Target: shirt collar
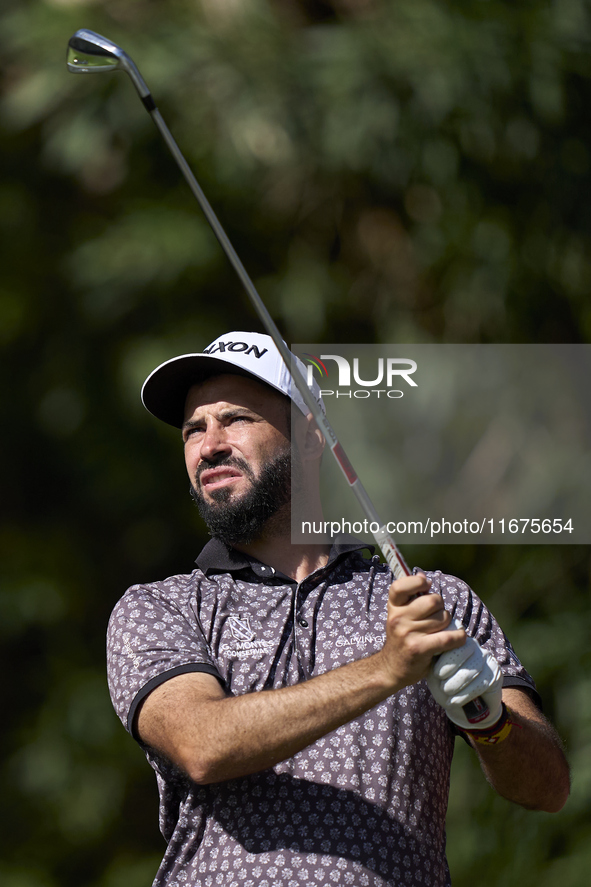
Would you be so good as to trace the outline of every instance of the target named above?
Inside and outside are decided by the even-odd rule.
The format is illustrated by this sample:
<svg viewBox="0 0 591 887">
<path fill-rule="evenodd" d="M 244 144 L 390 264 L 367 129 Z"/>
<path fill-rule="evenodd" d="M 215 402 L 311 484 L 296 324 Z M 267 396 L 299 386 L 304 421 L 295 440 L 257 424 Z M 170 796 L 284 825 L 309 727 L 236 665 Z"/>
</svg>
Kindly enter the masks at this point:
<svg viewBox="0 0 591 887">
<path fill-rule="evenodd" d="M 213 538 L 203 548 L 196 560 L 197 565 L 205 575 L 213 573 L 234 573 L 244 570 L 250 570 L 259 578 L 268 578 L 273 577 L 291 582 L 296 582 L 291 578 L 286 576 L 273 568 L 246 554 L 238 551 L 227 545 L 218 539 Z M 375 547 L 347 534 L 341 534 L 333 539 L 328 561 L 326 566 L 332 565 L 346 555 L 352 552 L 367 549 L 373 554 Z"/>
</svg>

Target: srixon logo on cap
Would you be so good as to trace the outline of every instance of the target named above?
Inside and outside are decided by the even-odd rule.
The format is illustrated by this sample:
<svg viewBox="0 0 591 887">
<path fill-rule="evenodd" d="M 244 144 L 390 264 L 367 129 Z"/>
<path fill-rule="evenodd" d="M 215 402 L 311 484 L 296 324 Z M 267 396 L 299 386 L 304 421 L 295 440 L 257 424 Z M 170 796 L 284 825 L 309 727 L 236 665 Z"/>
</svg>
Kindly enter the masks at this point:
<svg viewBox="0 0 591 887">
<path fill-rule="evenodd" d="M 255 344 L 251 344 L 244 342 L 237 342 L 227 341 L 229 342 L 215 341 L 202 352 L 209 355 L 217 353 L 230 352 L 242 352 L 248 354 L 253 354 L 256 358 L 260 358 L 269 350 L 266 348 L 259 349 Z"/>
</svg>

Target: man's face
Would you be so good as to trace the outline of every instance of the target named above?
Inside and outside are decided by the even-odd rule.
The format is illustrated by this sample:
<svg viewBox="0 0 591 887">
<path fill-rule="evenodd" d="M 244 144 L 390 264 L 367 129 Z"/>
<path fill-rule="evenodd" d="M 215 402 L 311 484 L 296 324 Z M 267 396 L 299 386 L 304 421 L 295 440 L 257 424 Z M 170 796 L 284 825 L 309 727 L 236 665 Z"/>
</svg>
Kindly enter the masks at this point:
<svg viewBox="0 0 591 887">
<path fill-rule="evenodd" d="M 202 516 L 213 535 L 231 544 L 252 542 L 289 501 L 291 460 L 289 436 L 289 400 L 250 378 L 231 375 L 219 375 L 191 388 L 186 400 L 183 434 L 186 467 L 192 484 L 192 492 Z"/>
</svg>

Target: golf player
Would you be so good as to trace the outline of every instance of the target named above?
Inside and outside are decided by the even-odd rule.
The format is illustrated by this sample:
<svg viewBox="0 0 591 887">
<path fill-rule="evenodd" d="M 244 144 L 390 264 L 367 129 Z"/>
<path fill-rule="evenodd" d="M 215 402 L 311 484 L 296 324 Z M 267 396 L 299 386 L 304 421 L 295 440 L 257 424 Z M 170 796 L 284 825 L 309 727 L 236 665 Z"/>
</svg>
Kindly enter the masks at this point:
<svg viewBox="0 0 591 887">
<path fill-rule="evenodd" d="M 527 808 L 551 812 L 561 810 L 569 793 L 569 771 L 555 731 L 541 713 L 535 685 L 489 610 L 462 580 L 437 572 L 416 572 L 393 582 L 390 570 L 358 540 L 343 537 L 326 544 L 291 544 L 291 498 L 300 496 L 312 518 L 320 520 L 319 467 L 324 443 L 270 337 L 256 333 L 232 332 L 220 337 L 201 353 L 177 357 L 155 369 L 141 391 L 145 407 L 158 418 L 182 430 L 185 461 L 195 501 L 212 537 L 199 554 L 193 572 L 130 588 L 113 610 L 108 633 L 109 684 L 115 710 L 156 771 L 160 795 L 160 825 L 168 846 L 154 883 L 160 887 L 309 887 L 313 885 L 445 887 L 451 883 L 445 853 L 445 821 L 454 741 L 459 735 L 472 746 L 490 783 L 501 796 Z M 479 696 L 489 711 L 477 725 L 467 721 L 464 705 Z M 452 613 L 462 628 L 449 628 Z"/>
</svg>

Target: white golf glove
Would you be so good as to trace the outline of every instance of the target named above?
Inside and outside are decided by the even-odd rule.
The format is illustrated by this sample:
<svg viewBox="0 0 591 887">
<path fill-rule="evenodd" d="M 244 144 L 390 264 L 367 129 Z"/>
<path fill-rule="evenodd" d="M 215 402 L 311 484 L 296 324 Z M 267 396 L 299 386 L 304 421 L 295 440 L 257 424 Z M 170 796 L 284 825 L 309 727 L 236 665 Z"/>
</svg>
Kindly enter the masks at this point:
<svg viewBox="0 0 591 887">
<path fill-rule="evenodd" d="M 438 656 L 431 667 L 427 682 L 430 690 L 436 701 L 444 708 L 449 719 L 463 730 L 473 731 L 490 729 L 499 719 L 502 713 L 502 674 L 499 664 L 493 655 L 478 644 L 476 640 L 469 637 L 461 648 L 448 651 Z M 478 697 L 482 698 L 489 710 L 488 716 L 476 723 L 470 723 L 462 706 Z M 460 626 L 455 620 L 451 627 L 456 628 Z"/>
</svg>

